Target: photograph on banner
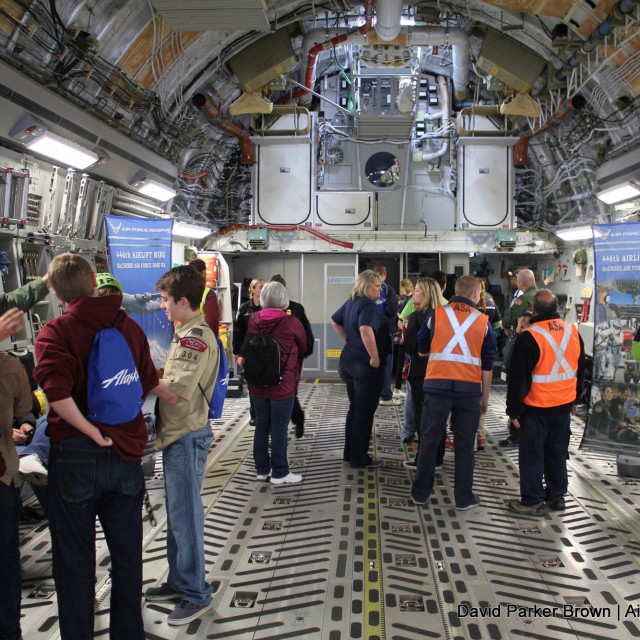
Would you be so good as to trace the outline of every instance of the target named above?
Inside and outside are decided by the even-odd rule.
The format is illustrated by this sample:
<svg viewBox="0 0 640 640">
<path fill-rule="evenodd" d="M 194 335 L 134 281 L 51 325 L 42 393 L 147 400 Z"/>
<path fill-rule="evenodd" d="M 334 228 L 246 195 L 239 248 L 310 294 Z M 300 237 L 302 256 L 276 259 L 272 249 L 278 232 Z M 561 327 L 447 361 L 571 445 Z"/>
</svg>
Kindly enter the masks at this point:
<svg viewBox="0 0 640 640">
<path fill-rule="evenodd" d="M 171 268 L 171 247 L 172 219 L 151 219 L 129 218 L 117 216 L 104 216 L 111 272 L 120 282 L 123 289 L 123 307 L 127 312 L 143 329 L 148 339 L 154 364 L 158 368 L 163 365 L 174 332 L 173 325 L 167 318 L 165 311 L 161 309 L 161 299 L 155 284 L 165 272 Z"/>
<path fill-rule="evenodd" d="M 583 444 L 588 447 L 624 453 L 640 451 L 640 222 L 622 224 L 594 225 L 595 289 L 593 367 L 591 398 L 586 431 Z"/>
</svg>

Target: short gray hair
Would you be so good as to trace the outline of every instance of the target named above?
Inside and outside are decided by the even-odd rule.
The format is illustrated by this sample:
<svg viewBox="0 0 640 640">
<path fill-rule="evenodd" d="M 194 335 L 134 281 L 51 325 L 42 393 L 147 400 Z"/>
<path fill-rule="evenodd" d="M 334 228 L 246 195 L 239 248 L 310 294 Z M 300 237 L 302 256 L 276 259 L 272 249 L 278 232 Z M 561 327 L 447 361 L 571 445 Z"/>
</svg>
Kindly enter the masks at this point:
<svg viewBox="0 0 640 640">
<path fill-rule="evenodd" d="M 260 304 L 262 308 L 272 308 L 286 310 L 289 306 L 289 300 L 286 289 L 281 283 L 274 281 L 266 283 L 263 287 L 260 296 Z"/>
</svg>

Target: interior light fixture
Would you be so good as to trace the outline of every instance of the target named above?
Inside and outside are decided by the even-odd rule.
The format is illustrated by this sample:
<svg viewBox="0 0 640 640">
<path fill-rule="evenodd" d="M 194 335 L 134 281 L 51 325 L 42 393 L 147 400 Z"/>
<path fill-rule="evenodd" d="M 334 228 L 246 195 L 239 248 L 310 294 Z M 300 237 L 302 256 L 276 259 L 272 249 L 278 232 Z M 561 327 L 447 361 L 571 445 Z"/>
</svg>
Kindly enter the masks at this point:
<svg viewBox="0 0 640 640">
<path fill-rule="evenodd" d="M 580 226 L 578 227 L 559 229 L 555 230 L 555 235 L 565 241 L 573 241 L 591 239 L 593 235 L 592 226 Z"/>
<path fill-rule="evenodd" d="M 640 186 L 633 182 L 627 181 L 604 190 L 596 194 L 596 197 L 607 204 L 613 204 L 640 197 Z"/>
<path fill-rule="evenodd" d="M 82 170 L 96 163 L 99 159 L 98 154 L 60 136 L 49 131 L 44 123 L 29 114 L 25 114 L 10 132 L 11 137 L 21 142 L 27 149 L 67 166 Z"/>
<path fill-rule="evenodd" d="M 140 193 L 161 202 L 165 202 L 176 196 L 176 191 L 168 186 L 150 178 L 144 171 L 139 171 L 134 177 L 130 184 Z"/>
<path fill-rule="evenodd" d="M 201 239 L 211 234 L 214 231 L 210 228 L 184 222 L 174 221 L 172 231 L 172 235 L 174 236 L 191 239 Z"/>
</svg>

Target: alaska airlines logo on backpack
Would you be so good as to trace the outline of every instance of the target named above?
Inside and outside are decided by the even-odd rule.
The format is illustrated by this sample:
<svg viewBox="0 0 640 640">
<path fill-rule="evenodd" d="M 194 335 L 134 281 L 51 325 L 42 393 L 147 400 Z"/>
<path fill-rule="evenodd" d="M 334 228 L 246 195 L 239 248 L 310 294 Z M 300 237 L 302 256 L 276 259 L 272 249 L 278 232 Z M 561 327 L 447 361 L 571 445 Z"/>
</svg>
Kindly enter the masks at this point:
<svg viewBox="0 0 640 640">
<path fill-rule="evenodd" d="M 124 336 L 116 328 L 112 327 L 96 332 L 87 367 L 87 389 L 88 419 L 108 425 L 115 425 L 129 423 L 139 415 L 143 402 L 143 389 L 131 350 Z"/>
<path fill-rule="evenodd" d="M 105 389 L 112 385 L 116 386 L 123 385 L 128 385 L 135 381 L 139 381 L 139 376 L 138 371 L 134 369 L 131 373 L 126 369 L 122 369 L 113 377 L 102 381 L 102 388 Z"/>
</svg>

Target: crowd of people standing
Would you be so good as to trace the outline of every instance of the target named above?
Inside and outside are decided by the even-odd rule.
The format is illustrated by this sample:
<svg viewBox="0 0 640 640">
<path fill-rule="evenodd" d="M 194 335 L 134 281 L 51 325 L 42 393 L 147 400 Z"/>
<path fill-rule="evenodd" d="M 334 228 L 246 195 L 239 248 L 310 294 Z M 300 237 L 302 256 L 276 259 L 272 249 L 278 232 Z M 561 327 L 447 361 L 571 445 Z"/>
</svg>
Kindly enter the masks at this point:
<svg viewBox="0 0 640 640">
<path fill-rule="evenodd" d="M 92 638 L 95 571 L 95 518 L 100 520 L 111 556 L 112 582 L 110 638 L 140 640 L 145 637 L 140 606 L 142 587 L 142 509 L 144 481 L 140 462 L 147 443 L 147 426 L 138 406 L 129 420 L 114 425 L 86 418 L 92 411 L 87 370 L 97 334 L 115 327 L 125 340 L 136 374 L 141 402 L 150 392 L 158 397 L 155 449 L 162 452 L 167 511 L 167 578 L 161 584 L 146 588 L 145 600 L 175 603 L 166 621 L 172 626 L 185 625 L 210 610 L 213 590 L 206 577 L 204 558 L 204 516 L 200 492 L 212 436 L 206 399 L 212 395 L 221 358 L 215 336 L 220 315 L 215 292 L 207 288 L 199 261 L 167 271 L 157 283 L 162 306 L 176 330 L 163 368 L 155 369 L 144 332 L 122 309 L 122 286 L 108 273 L 98 278 L 89 263 L 76 253 L 55 256 L 45 277 L 0 300 L 0 339 L 21 330 L 22 312 L 53 288 L 66 310 L 40 330 L 35 346 L 37 365 L 32 374 L 48 401 L 48 511 L 61 634 L 64 640 Z M 519 439 L 520 499 L 509 501 L 508 508 L 516 514 L 540 516 L 548 509 L 562 511 L 568 484 L 566 466 L 571 413 L 584 381 L 584 346 L 576 329 L 560 317 L 557 298 L 549 289 L 538 289 L 532 271 L 523 268 L 515 277 L 518 290 L 502 317 L 482 278 L 461 275 L 450 292 L 445 274 L 439 271 L 402 281 L 399 296 L 388 281 L 384 263 L 359 273 L 350 296 L 331 316 L 332 327 L 344 341 L 338 370 L 347 392 L 343 458 L 353 469 L 377 468 L 383 463 L 369 454 L 377 407 L 404 405 L 403 441 L 412 446 L 417 435 L 417 454 L 404 465 L 415 473 L 410 493 L 415 505 L 430 505 L 436 476 L 444 461 L 448 427 L 452 430 L 455 462 L 454 493 L 456 509 L 463 511 L 481 504 L 473 491 L 474 452 L 484 450 L 483 417 L 486 413 L 497 349 L 496 331 L 513 332 L 507 372 L 507 410 L 513 437 Z M 248 300 L 240 305 L 234 321 L 233 351 L 239 373 L 252 364 L 260 338 L 269 337 L 277 346 L 278 381 L 269 384 L 248 380 L 256 480 L 276 485 L 301 483 L 304 477 L 291 471 L 287 459 L 288 425 L 294 423 L 296 437 L 304 436 L 305 416 L 297 394 L 304 359 L 313 354 L 314 336 L 303 306 L 289 299 L 284 278 L 280 274 L 250 281 Z M 0 433 L 0 541 L 7 561 L 0 577 L 0 638 L 20 639 L 20 569 L 17 532 L 19 465 L 13 442 L 25 436 L 32 425 L 19 418 L 34 406 L 31 385 L 20 363 L 2 353 L 3 421 Z M 594 409 L 607 433 L 626 429 L 610 387 Z M 13 435 L 4 425 L 19 420 Z M 627 402 L 622 389 L 617 404 Z"/>
</svg>

